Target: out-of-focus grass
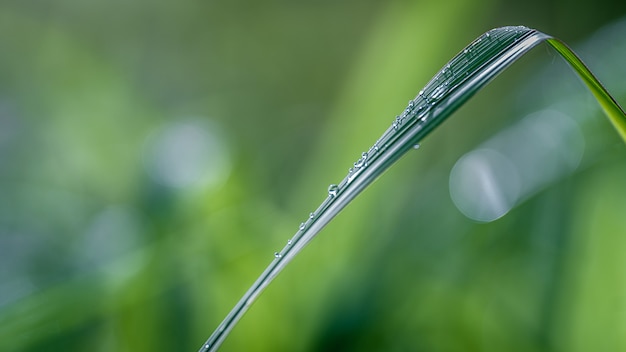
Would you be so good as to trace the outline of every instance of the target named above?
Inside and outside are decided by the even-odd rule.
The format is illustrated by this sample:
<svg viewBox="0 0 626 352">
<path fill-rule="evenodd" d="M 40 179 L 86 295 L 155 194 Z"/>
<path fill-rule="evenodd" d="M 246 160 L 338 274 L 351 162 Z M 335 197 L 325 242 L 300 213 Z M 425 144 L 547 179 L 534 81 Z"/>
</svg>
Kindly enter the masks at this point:
<svg viewBox="0 0 626 352">
<path fill-rule="evenodd" d="M 509 3 L 488 1 L 465 4 L 378 2 L 302 4 L 276 1 L 257 3 L 65 2 L 4 1 L 0 8 L 0 142 L 0 350 L 195 350 L 323 195 L 328 184 L 344 176 L 353 159 L 378 136 L 416 91 L 460 47 L 486 29 L 507 24 L 524 24 L 557 35 L 570 44 L 626 11 L 611 1 L 586 10 L 553 11 L 555 21 L 521 12 L 508 12 Z M 551 60 L 538 54 L 497 81 L 449 123 L 352 205 L 276 280 L 224 344 L 224 350 L 506 350 L 529 351 L 623 349 L 623 315 L 615 314 L 624 304 L 619 235 L 623 233 L 623 147 L 610 148 L 613 132 L 602 122 L 588 128 L 601 147 L 582 169 L 538 194 L 495 223 L 477 225 L 461 216 L 448 197 L 448 174 L 458 157 L 519 116 L 559 101 L 559 92 L 577 88 L 576 80 L 528 81 L 531 71 Z M 151 168 L 154 156 L 198 177 L 199 183 L 166 184 L 180 174 Z M 204 183 L 214 171 L 190 168 L 182 156 L 211 165 L 210 155 L 228 158 L 217 178 Z M 598 74 L 612 92 L 623 80 L 622 66 L 604 64 Z M 181 126 L 191 126 L 201 134 L 166 134 Z M 602 121 L 591 98 L 582 110 Z M 178 152 L 174 161 L 154 145 Z M 513 89 L 529 82 L 532 95 Z M 445 47 L 435 45 L 443 36 L 450 41 Z M 161 141 L 171 135 L 178 148 Z M 581 52 L 584 58 L 595 58 L 593 52 Z M 613 60 L 619 52 L 598 59 Z M 562 5 L 541 3 L 548 9 Z M 202 155 L 191 158 L 196 147 Z"/>
</svg>

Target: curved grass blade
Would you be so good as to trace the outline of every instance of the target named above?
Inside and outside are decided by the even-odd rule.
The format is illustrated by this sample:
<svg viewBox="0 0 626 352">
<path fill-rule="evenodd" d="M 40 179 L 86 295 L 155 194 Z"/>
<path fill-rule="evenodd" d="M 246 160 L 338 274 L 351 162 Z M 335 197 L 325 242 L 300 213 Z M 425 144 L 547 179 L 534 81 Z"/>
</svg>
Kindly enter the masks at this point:
<svg viewBox="0 0 626 352">
<path fill-rule="evenodd" d="M 576 72 L 586 85 L 599 103 L 601 107 L 623 140 L 626 142 L 626 120 L 624 112 L 610 94 L 593 74 L 574 52 L 563 42 L 555 38 L 550 38 L 546 40 L 570 65 Z"/>
<path fill-rule="evenodd" d="M 528 51 L 545 40 L 558 51 L 580 76 L 592 92 L 615 127 L 626 142 L 626 114 L 577 56 L 564 43 L 541 32 L 521 26 L 497 28 L 487 32 L 475 40 L 443 67 L 395 119 L 392 124 L 374 144 L 356 161 L 346 177 L 338 184 L 331 184 L 328 189 L 328 196 L 300 227 L 294 236 L 281 251 L 276 253 L 273 261 L 244 295 L 201 348 L 199 352 L 216 351 L 237 322 L 264 289 L 304 246 L 352 200 L 388 168 L 420 142 L 423 138 L 502 71 Z"/>
</svg>

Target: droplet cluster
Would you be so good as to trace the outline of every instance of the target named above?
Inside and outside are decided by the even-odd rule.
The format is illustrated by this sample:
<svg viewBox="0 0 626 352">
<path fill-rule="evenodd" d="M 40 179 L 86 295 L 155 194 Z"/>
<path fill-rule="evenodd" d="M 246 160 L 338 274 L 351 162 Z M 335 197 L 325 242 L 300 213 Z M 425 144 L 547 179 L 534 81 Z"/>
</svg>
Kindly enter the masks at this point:
<svg viewBox="0 0 626 352">
<path fill-rule="evenodd" d="M 479 58 L 487 51 L 503 50 L 518 41 L 527 33 L 532 31 L 524 27 L 506 27 L 487 32 L 468 45 L 463 51 L 446 64 L 418 94 L 414 99 L 410 100 L 404 110 L 394 118 L 390 127 L 367 151 L 362 153 L 356 162 L 349 168 L 347 176 L 338 184 L 330 184 L 327 190 L 327 199 L 317 211 L 310 213 L 309 218 L 300 224 L 295 236 L 287 241 L 287 245 L 283 251 L 274 253 L 279 260 L 294 243 L 309 229 L 310 225 L 316 221 L 317 214 L 323 214 L 324 206 L 330 204 L 361 174 L 402 135 L 413 128 L 421 128 L 426 125 L 433 116 L 433 112 L 446 98 L 457 87 L 480 70 L 482 64 Z M 414 142 L 413 149 L 418 149 L 420 145 Z"/>
</svg>

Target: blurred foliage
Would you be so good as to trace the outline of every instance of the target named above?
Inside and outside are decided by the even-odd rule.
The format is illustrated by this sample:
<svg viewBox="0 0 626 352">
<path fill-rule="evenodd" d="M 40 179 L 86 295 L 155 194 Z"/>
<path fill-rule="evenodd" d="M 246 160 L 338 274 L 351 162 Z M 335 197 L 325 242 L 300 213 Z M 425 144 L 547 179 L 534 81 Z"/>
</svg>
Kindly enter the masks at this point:
<svg viewBox="0 0 626 352">
<path fill-rule="evenodd" d="M 594 3 L 475 1 L 333 1 L 301 2 L 281 1 L 161 2 L 4 0 L 0 5 L 0 254 L 0 351 L 185 351 L 197 349 L 324 195 L 327 185 L 341 179 L 357 155 L 372 144 L 428 79 L 463 46 L 486 30 L 500 25 L 525 24 L 575 44 L 626 13 L 626 3 L 603 0 Z M 394 167 L 331 223 L 264 293 L 222 346 L 224 351 L 364 351 L 577 351 L 626 349 L 626 290 L 625 267 L 626 151 L 583 86 L 550 51 L 538 49 L 491 84 L 427 139 L 424 146 Z M 483 225 L 464 218 L 454 206 L 448 192 L 449 173 L 458 158 L 525 115 L 552 105 L 576 107 L 576 113 L 588 117 L 584 132 L 587 148 L 579 169 L 535 193 L 501 219 Z M 623 36 L 593 36 L 578 52 L 623 104 L 626 95 Z"/>
</svg>

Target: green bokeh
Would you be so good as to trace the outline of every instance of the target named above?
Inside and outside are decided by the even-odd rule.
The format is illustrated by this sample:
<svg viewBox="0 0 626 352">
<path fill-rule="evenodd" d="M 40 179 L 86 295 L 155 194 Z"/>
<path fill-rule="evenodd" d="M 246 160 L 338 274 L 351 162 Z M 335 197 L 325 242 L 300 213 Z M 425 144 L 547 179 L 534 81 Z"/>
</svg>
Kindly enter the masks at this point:
<svg viewBox="0 0 626 352">
<path fill-rule="evenodd" d="M 350 164 L 387 129 L 394 117 L 444 63 L 482 32 L 497 26 L 523 24 L 541 30 L 576 46 L 603 26 L 626 15 L 625 3 L 601 1 L 583 6 L 566 2 L 442 1 L 201 2 L 3 1 L 0 9 L 0 351 L 196 351 L 305 218 L 324 199 L 326 187 L 344 177 Z M 319 235 L 267 289 L 224 343 L 223 351 L 617 351 L 626 349 L 626 217 L 626 150 L 601 114 L 592 97 L 551 51 L 540 47 L 503 74 L 365 192 Z M 527 114 L 557 103 L 574 107 L 591 122 L 585 123 L 586 153 L 580 168 L 539 190 L 501 219 L 483 225 L 469 220 L 456 209 L 447 190 L 450 170 L 462 155 Z M 618 38 L 593 38 L 579 52 L 624 106 L 626 46 Z M 182 172 L 199 160 L 198 180 Z"/>
</svg>

